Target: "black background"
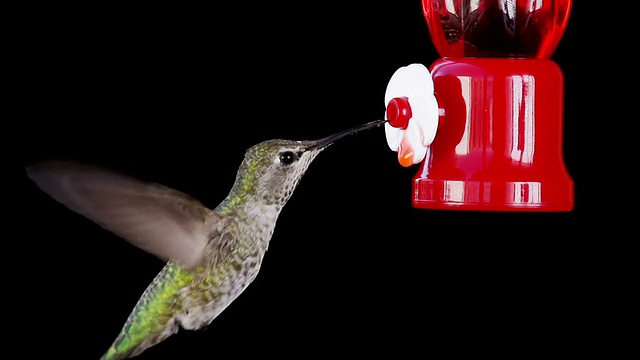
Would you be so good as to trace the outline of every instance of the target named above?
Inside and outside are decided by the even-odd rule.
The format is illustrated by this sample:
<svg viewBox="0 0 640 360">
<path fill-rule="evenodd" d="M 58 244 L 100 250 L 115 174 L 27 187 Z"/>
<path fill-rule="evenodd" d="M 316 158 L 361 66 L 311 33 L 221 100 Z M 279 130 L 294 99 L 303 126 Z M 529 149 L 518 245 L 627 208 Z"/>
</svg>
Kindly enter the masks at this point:
<svg viewBox="0 0 640 360">
<path fill-rule="evenodd" d="M 568 213 L 491 213 L 418 210 L 411 207 L 411 180 L 418 167 L 402 168 L 386 145 L 381 127 L 336 143 L 315 160 L 282 213 L 262 269 L 256 281 L 203 332 L 181 332 L 141 355 L 139 359 L 183 359 L 260 356 L 367 355 L 388 354 L 391 358 L 426 357 L 437 353 L 490 355 L 499 354 L 569 354 L 572 348 L 589 346 L 577 333 L 589 328 L 594 316 L 584 317 L 589 291 L 583 286 L 596 278 L 589 255 L 593 245 L 582 234 L 593 232 L 600 223 L 586 218 L 596 207 L 589 193 L 593 175 L 581 159 L 591 145 L 581 134 L 580 107 L 592 97 L 579 66 L 590 66 L 584 55 L 591 41 L 588 9 L 583 2 L 575 3 L 566 33 L 553 57 L 565 74 L 565 165 L 576 183 L 575 210 Z M 384 116 L 383 91 L 397 68 L 416 62 L 428 65 L 438 58 L 430 40 L 419 1 L 382 1 L 374 2 L 271 2 L 245 1 L 212 6 L 176 5 L 35 7 L 16 11 L 11 34 L 15 64 L 10 70 L 18 79 L 7 99 L 18 110 L 10 120 L 15 128 L 4 133 L 6 142 L 12 142 L 10 154 L 22 167 L 40 159 L 67 158 L 95 162 L 149 178 L 184 191 L 213 208 L 229 191 L 246 147 L 270 138 L 313 139 Z M 67 359 L 97 359 L 111 344 L 142 292 L 164 264 L 50 200 L 19 171 L 21 200 L 16 225 L 19 266 L 11 266 L 12 309 L 9 315 L 16 340 L 34 346 L 20 346 L 25 356 L 41 352 Z"/>
</svg>

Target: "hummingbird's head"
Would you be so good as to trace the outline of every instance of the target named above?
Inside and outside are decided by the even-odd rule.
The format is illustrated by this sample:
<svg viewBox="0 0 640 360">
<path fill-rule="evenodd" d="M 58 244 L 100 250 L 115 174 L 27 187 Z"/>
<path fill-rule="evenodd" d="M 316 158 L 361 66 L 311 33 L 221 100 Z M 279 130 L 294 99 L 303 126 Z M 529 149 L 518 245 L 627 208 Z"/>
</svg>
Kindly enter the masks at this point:
<svg viewBox="0 0 640 360">
<path fill-rule="evenodd" d="M 312 141 L 299 141 L 278 139 L 265 141 L 255 145 L 246 151 L 244 159 L 239 171 L 236 186 L 241 186 L 241 190 L 247 194 L 251 193 L 268 202 L 283 205 L 288 201 L 299 182 L 311 163 L 319 153 L 339 139 L 362 130 L 375 127 L 385 122 L 381 120 L 372 122 L 331 135 L 321 139 Z"/>
</svg>

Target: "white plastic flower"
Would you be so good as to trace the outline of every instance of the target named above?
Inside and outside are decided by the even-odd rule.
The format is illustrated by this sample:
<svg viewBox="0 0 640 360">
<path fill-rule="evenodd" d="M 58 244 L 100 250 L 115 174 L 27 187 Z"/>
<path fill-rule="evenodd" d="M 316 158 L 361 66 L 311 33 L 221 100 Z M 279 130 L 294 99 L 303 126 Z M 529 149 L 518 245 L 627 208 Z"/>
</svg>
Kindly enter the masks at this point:
<svg viewBox="0 0 640 360">
<path fill-rule="evenodd" d="M 434 139 L 437 130 L 439 117 L 439 108 L 434 92 L 433 80 L 429 71 L 424 65 L 415 63 L 398 69 L 392 76 L 388 84 L 385 95 L 385 104 L 386 108 L 385 119 L 389 121 L 385 123 L 385 133 L 388 145 L 392 150 L 398 152 L 398 162 L 405 167 L 420 163 L 426 157 L 427 149 Z"/>
</svg>

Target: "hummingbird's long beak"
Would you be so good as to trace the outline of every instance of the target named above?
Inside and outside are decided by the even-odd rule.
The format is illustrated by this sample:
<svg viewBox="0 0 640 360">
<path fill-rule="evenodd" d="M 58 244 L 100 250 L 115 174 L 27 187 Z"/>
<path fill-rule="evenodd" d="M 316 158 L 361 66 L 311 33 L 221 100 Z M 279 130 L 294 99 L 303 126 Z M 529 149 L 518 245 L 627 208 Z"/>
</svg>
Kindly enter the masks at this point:
<svg viewBox="0 0 640 360">
<path fill-rule="evenodd" d="M 314 144 L 307 148 L 307 150 L 316 150 L 324 148 L 330 145 L 336 141 L 344 137 L 349 135 L 354 134 L 360 131 L 370 129 L 378 126 L 387 121 L 385 120 L 377 120 L 349 129 L 333 134 L 321 139 L 317 140 Z"/>
</svg>

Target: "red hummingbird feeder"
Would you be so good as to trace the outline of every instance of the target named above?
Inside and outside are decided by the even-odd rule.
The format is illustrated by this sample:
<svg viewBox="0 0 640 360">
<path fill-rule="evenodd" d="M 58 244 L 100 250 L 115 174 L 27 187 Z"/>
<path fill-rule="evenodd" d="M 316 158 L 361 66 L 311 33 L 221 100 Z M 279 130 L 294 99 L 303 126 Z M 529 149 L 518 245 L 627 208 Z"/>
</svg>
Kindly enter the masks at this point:
<svg viewBox="0 0 640 360">
<path fill-rule="evenodd" d="M 425 209 L 498 211 L 539 211 L 560 212 L 571 211 L 574 206 L 574 184 L 565 167 L 563 152 L 564 82 L 562 70 L 550 59 L 565 31 L 571 8 L 572 0 L 422 0 L 423 12 L 433 44 L 441 57 L 429 66 L 440 112 L 436 134 L 426 156 L 413 180 L 413 207 Z M 408 112 L 394 109 L 398 115 Z M 393 107 L 402 103 L 395 101 Z"/>
</svg>

